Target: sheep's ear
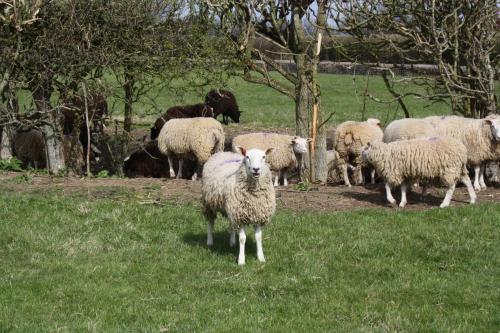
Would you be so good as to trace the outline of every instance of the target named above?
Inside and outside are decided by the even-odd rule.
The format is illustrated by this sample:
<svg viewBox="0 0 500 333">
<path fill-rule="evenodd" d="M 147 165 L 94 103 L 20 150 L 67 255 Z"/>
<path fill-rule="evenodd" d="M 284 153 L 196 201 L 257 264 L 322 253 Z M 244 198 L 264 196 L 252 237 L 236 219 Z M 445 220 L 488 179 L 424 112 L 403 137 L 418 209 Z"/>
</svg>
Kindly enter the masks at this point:
<svg viewBox="0 0 500 333">
<path fill-rule="evenodd" d="M 491 126 L 493 123 L 491 119 L 485 118 L 487 119 L 484 119 L 487 124 Z"/>
<path fill-rule="evenodd" d="M 246 156 L 246 149 L 244 147 L 238 146 L 236 147 L 237 151 L 238 151 L 244 156 Z"/>
<path fill-rule="evenodd" d="M 308 143 L 312 142 L 312 138 L 308 138 L 307 141 Z"/>
<path fill-rule="evenodd" d="M 269 147 L 271 148 L 267 148 L 265 152 L 266 155 L 270 154 L 274 149 L 275 148 Z"/>
<path fill-rule="evenodd" d="M 370 148 L 372 146 L 371 142 L 368 142 L 366 146 L 368 148 Z"/>
</svg>

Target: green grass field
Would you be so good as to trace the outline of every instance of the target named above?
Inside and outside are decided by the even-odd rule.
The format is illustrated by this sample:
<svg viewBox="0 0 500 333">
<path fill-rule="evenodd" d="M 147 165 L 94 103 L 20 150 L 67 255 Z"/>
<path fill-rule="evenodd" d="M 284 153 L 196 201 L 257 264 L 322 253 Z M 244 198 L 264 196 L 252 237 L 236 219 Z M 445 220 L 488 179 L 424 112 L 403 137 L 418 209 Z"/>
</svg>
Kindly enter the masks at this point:
<svg viewBox="0 0 500 333">
<path fill-rule="evenodd" d="M 240 121 L 244 124 L 275 127 L 295 127 L 295 117 L 294 102 L 289 98 L 266 86 L 249 83 L 238 77 L 234 77 L 228 80 L 227 88 L 234 92 L 243 114 Z M 330 113 L 335 112 L 330 124 L 339 123 L 346 120 L 361 120 L 364 101 L 363 96 L 367 79 L 365 75 L 350 75 L 320 74 L 319 77 L 322 94 L 322 109 L 326 118 Z M 134 104 L 134 113 L 144 123 L 149 124 L 168 108 L 174 105 L 193 104 L 203 102 L 206 93 L 211 87 L 192 89 L 153 89 L 138 102 Z M 365 118 L 374 117 L 379 119 L 385 124 L 394 119 L 404 117 L 402 111 L 395 102 L 389 104 L 379 103 L 367 98 L 366 103 Z M 431 104 L 427 101 L 408 96 L 405 101 L 412 115 L 416 117 L 438 114 L 450 114 L 450 107 L 443 103 Z M 370 94 L 383 100 L 391 100 L 391 96 L 387 91 L 380 76 L 370 76 L 368 90 Z M 110 94 L 108 100 L 113 116 L 120 117 L 123 113 L 123 103 L 120 97 L 115 98 Z M 423 92 L 422 88 L 406 83 L 401 83 L 396 88 L 398 92 L 416 91 Z M 105 77 L 107 83 L 118 96 L 123 93 L 114 78 L 109 75 Z M 29 95 L 26 91 L 21 91 L 20 96 L 22 104 L 29 104 L 30 100 Z M 183 86 L 179 82 L 173 86 Z M 55 95 L 53 103 L 57 103 Z"/>
<path fill-rule="evenodd" d="M 161 206 L 141 205 L 134 198 L 134 193 L 125 191 L 89 200 L 85 194 L 68 197 L 57 191 L 20 194 L 0 189 L 0 332 L 235 332 L 430 332 L 497 332 L 500 328 L 500 205 L 496 204 L 413 212 L 376 209 L 341 213 L 324 213 L 279 211 L 270 226 L 264 232 L 264 249 L 268 262 L 262 265 L 256 261 L 253 234 L 247 240 L 247 266 L 237 267 L 236 250 L 229 247 L 225 221 L 216 223 L 215 249 L 209 250 L 205 245 L 206 227 L 196 204 L 181 206 L 168 204 Z"/>
<path fill-rule="evenodd" d="M 277 127 L 295 127 L 295 117 L 294 102 L 286 96 L 266 86 L 249 83 L 238 77 L 229 79 L 227 88 L 234 92 L 243 113 L 241 123 Z M 334 74 L 319 74 L 322 96 L 322 109 L 326 118 L 331 112 L 335 112 L 331 124 L 337 123 L 347 120 L 361 120 L 364 101 L 363 97 L 367 76 L 338 75 Z M 135 106 L 136 113 L 140 115 L 153 113 L 155 115 L 173 105 L 197 103 L 202 102 L 205 94 L 209 88 L 195 92 L 188 91 L 184 94 L 166 89 L 162 91 L 155 90 Z M 385 104 L 366 99 L 365 118 L 374 117 L 385 123 L 397 118 L 405 117 L 397 103 Z M 450 114 L 450 107 L 443 103 L 431 105 L 428 101 L 409 97 L 404 100 L 413 116 L 420 117 L 436 114 Z M 369 93 L 383 100 L 391 100 L 391 95 L 387 92 L 382 79 L 378 76 L 370 76 L 369 81 Z M 397 89 L 401 92 L 414 90 L 422 92 L 422 88 L 402 83 Z M 115 105 L 117 114 L 121 114 L 122 105 L 118 100 Z"/>
</svg>

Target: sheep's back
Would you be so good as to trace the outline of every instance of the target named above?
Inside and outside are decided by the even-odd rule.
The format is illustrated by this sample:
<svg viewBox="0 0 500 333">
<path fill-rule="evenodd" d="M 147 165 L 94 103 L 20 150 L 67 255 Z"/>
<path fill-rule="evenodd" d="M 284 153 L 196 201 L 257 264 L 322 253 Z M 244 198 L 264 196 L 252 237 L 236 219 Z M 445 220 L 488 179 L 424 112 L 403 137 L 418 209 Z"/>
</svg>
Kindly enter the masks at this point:
<svg viewBox="0 0 500 333">
<path fill-rule="evenodd" d="M 434 129 L 433 125 L 427 122 L 423 119 L 409 118 L 405 118 L 392 121 L 389 125 L 385 128 L 383 136 L 383 141 L 387 143 L 401 140 L 405 140 L 423 137 L 429 137 L 435 135 Z"/>
<path fill-rule="evenodd" d="M 267 157 L 266 160 L 270 166 L 271 170 L 276 171 L 288 168 L 294 167 L 297 163 L 295 155 L 293 151 L 292 143 L 293 137 L 289 135 L 270 133 L 251 133 L 239 135 L 233 138 L 232 147 L 233 152 L 237 152 L 237 146 L 242 147 L 246 149 L 250 149 L 254 148 L 263 150 L 264 151 L 269 148 L 275 148 Z"/>
</svg>

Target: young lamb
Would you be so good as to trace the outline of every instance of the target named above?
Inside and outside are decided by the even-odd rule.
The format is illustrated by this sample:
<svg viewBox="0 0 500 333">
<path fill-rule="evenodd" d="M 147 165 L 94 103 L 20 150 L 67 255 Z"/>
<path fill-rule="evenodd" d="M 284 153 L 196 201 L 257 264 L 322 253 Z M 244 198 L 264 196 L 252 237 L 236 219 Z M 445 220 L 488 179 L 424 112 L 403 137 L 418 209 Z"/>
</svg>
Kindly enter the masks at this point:
<svg viewBox="0 0 500 333">
<path fill-rule="evenodd" d="M 307 156 L 308 150 L 308 145 L 311 139 L 302 138 L 298 136 L 294 136 L 272 133 L 250 133 L 239 135 L 233 138 L 232 145 L 233 152 L 238 152 L 238 147 L 245 147 L 246 149 L 255 148 L 264 150 L 268 147 L 273 147 L 274 149 L 267 159 L 272 171 L 276 173 L 274 185 L 278 187 L 280 175 L 284 176 L 283 177 L 284 186 L 288 186 L 288 172 L 295 168 L 301 168 L 304 156 Z"/>
<path fill-rule="evenodd" d="M 151 140 L 155 140 L 158 136 L 164 124 L 168 121 L 172 119 L 183 118 L 206 117 L 214 117 L 214 112 L 212 107 L 206 104 L 196 104 L 194 105 L 178 106 L 174 106 L 168 109 L 162 116 L 158 118 L 153 125 L 150 130 L 150 136 Z"/>
<path fill-rule="evenodd" d="M 207 162 L 203 171 L 202 184 L 202 212 L 208 222 L 207 233 L 207 246 L 213 246 L 213 229 L 217 213 L 221 213 L 229 219 L 231 231 L 230 236 L 230 245 L 235 246 L 235 234 L 238 230 L 239 238 L 239 248 L 238 265 L 245 265 L 245 247 L 246 237 L 245 228 L 250 225 L 254 225 L 257 250 L 257 257 L 260 262 L 265 262 L 262 244 L 262 227 L 269 223 L 275 211 L 275 192 L 272 182 L 272 175 L 266 161 L 273 148 L 269 148 L 264 151 L 257 149 L 246 150 L 245 148 L 239 147 L 240 154 L 229 152 L 221 152 L 213 155 Z"/>
<path fill-rule="evenodd" d="M 434 180 L 438 180 L 449 188 L 440 207 L 447 207 L 450 203 L 457 181 L 461 180 L 466 185 L 470 198 L 470 204 L 475 203 L 476 195 L 469 178 L 466 166 L 467 160 L 467 151 L 464 145 L 456 139 L 443 137 L 430 137 L 384 143 L 380 142 L 370 143 L 365 147 L 362 154 L 364 159 L 371 163 L 386 182 L 386 190 L 387 200 L 392 204 L 396 203 L 391 192 L 391 186 L 401 186 L 401 198 L 400 207 L 404 207 L 407 203 L 406 194 L 409 185 L 414 181 L 430 182 Z"/>
<path fill-rule="evenodd" d="M 363 176 L 362 167 L 364 166 L 361 157 L 361 153 L 365 145 L 370 142 L 383 139 L 383 134 L 380 123 L 378 119 L 371 118 L 363 122 L 347 121 L 339 125 L 335 130 L 333 139 L 334 145 L 334 150 L 338 151 L 339 157 L 338 164 L 342 170 L 345 184 L 351 187 L 347 171 L 350 160 L 353 160 L 355 166 L 357 171 L 357 182 L 363 183 Z M 372 170 L 371 175 L 371 181 L 373 185 L 375 182 L 375 170 Z"/>
<path fill-rule="evenodd" d="M 475 175 L 474 180 L 474 188 L 478 191 L 487 187 L 484 181 L 484 171 L 486 162 L 492 161 L 500 159 L 500 117 L 491 116 L 484 119 L 474 119 L 455 116 L 431 116 L 423 119 L 434 126 L 434 135 L 451 137 L 461 141 L 465 146 L 467 150 L 467 162 L 470 167 L 474 168 Z"/>
<path fill-rule="evenodd" d="M 198 118 L 189 118 L 173 119 L 165 123 L 158 137 L 158 147 L 161 153 L 168 157 L 170 177 L 174 179 L 175 175 L 173 167 L 173 157 L 177 155 L 179 164 L 177 178 L 181 178 L 184 159 L 194 159 L 197 163 L 198 169 L 194 174 L 192 178 L 194 181 L 200 175 L 203 165 L 213 153 L 223 151 L 224 145 L 224 132 L 221 124 L 216 120 L 212 118 L 196 117 Z"/>
</svg>

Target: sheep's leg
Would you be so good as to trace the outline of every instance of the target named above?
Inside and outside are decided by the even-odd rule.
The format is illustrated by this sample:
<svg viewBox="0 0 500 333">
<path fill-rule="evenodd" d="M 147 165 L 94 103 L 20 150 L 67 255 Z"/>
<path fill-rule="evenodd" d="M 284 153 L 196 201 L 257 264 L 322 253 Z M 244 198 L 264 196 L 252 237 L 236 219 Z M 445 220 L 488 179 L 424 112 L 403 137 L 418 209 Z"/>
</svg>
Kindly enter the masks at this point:
<svg viewBox="0 0 500 333">
<path fill-rule="evenodd" d="M 200 177 L 201 173 L 201 164 L 197 162 L 197 167 L 196 165 L 195 171 L 192 176 L 191 179 L 194 181 L 196 181 L 199 175 Z"/>
<path fill-rule="evenodd" d="M 231 228 L 230 233 L 230 242 L 229 240 L 230 247 L 234 247 L 236 243 L 236 233 L 235 229 Z"/>
<path fill-rule="evenodd" d="M 375 181 L 376 171 L 377 170 L 373 169 L 371 171 L 371 184 L 375 184 Z"/>
<path fill-rule="evenodd" d="M 423 184 L 422 186 L 422 190 L 421 194 L 422 196 L 426 196 L 427 194 L 428 186 L 427 184 Z"/>
<path fill-rule="evenodd" d="M 363 167 L 362 169 L 361 164 L 358 164 L 358 176 L 356 182 L 357 185 L 364 184 L 365 184 L 364 174 L 363 171 Z"/>
<path fill-rule="evenodd" d="M 452 184 L 454 185 L 450 186 L 443 201 L 440 206 L 440 208 L 443 208 L 448 207 L 451 201 L 455 188 L 456 184 Z"/>
<path fill-rule="evenodd" d="M 476 191 L 480 191 L 481 189 L 481 187 L 479 181 L 480 166 L 475 166 L 474 169 L 474 188 Z"/>
<path fill-rule="evenodd" d="M 207 226 L 207 246 L 213 246 L 213 230 L 215 221 L 216 220 L 211 217 L 212 218 L 209 218 Z"/>
<path fill-rule="evenodd" d="M 244 265 L 245 263 L 245 244 L 246 240 L 245 227 L 241 227 L 239 230 L 239 248 L 238 265 Z"/>
<path fill-rule="evenodd" d="M 391 204 L 395 204 L 396 202 L 396 201 L 392 195 L 391 189 L 388 183 L 385 184 L 386 194 L 387 199 Z"/>
<path fill-rule="evenodd" d="M 279 180 L 280 172 L 278 171 L 277 170 L 274 182 L 274 186 L 279 186 Z"/>
<path fill-rule="evenodd" d="M 183 159 L 179 158 L 178 165 L 178 171 L 176 179 L 181 179 L 182 177 L 182 173 Z"/>
<path fill-rule="evenodd" d="M 265 258 L 263 253 L 262 238 L 262 228 L 260 225 L 256 225 L 255 228 L 255 236 L 257 251 L 257 257 L 260 262 L 265 262 Z"/>
<path fill-rule="evenodd" d="M 462 178 L 461 180 L 465 185 L 467 189 L 470 199 L 470 204 L 474 204 L 475 203 L 477 198 L 477 194 L 475 192 L 468 174 L 465 174 Z"/>
<path fill-rule="evenodd" d="M 286 169 L 285 171 L 284 169 L 282 173 L 283 175 L 283 180 L 284 184 L 283 184 L 285 187 L 288 186 L 287 176 L 288 176 Z"/>
<path fill-rule="evenodd" d="M 481 189 L 486 189 L 487 187 L 485 183 L 484 177 L 485 171 L 485 163 L 483 163 L 482 165 L 481 163 L 480 169 L 479 182 Z"/>
<path fill-rule="evenodd" d="M 343 176 L 345 184 L 346 185 L 349 187 L 351 187 L 351 186 L 348 175 L 347 168 L 347 164 L 345 164 L 341 166 L 342 172 L 343 172 Z"/>
<path fill-rule="evenodd" d="M 407 197 L 406 197 L 408 186 L 406 182 L 403 182 L 401 185 L 401 201 L 399 205 L 399 207 L 404 208 L 407 203 Z"/>
<path fill-rule="evenodd" d="M 170 178 L 175 178 L 175 173 L 173 167 L 173 160 L 171 156 L 169 155 L 167 155 L 168 162 L 169 164 L 169 168 Z"/>
</svg>

